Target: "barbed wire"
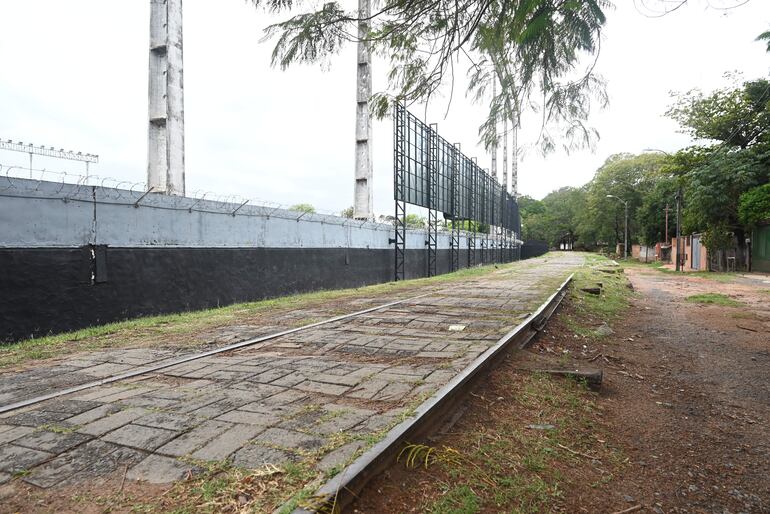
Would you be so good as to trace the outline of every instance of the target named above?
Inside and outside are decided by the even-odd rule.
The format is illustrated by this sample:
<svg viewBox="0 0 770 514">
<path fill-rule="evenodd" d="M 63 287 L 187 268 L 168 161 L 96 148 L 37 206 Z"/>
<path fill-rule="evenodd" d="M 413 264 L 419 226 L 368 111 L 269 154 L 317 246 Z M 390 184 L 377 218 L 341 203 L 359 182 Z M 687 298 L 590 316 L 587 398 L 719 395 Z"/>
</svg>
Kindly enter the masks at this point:
<svg viewBox="0 0 770 514">
<path fill-rule="evenodd" d="M 150 193 L 145 182 L 134 182 L 92 174 L 84 175 L 69 172 L 0 164 L 0 196 L 24 197 L 24 193 L 34 194 L 29 198 L 70 201 L 78 201 L 182 211 L 252 217 L 281 219 L 353 227 L 365 227 L 381 231 L 393 231 L 394 221 L 390 216 L 381 216 L 375 220 L 360 220 L 341 216 L 341 211 L 314 208 L 313 212 L 292 210 L 291 205 L 258 198 L 249 198 L 233 194 L 224 194 L 206 190 L 194 190 L 190 196 L 158 195 L 157 199 L 147 199 Z M 451 230 L 447 225 L 440 225 L 437 230 L 448 237 Z M 413 232 L 425 232 L 427 227 L 407 226 L 407 230 Z M 477 238 L 498 239 L 498 235 L 476 233 Z M 465 237 L 471 237 L 473 232 L 461 230 Z"/>
</svg>

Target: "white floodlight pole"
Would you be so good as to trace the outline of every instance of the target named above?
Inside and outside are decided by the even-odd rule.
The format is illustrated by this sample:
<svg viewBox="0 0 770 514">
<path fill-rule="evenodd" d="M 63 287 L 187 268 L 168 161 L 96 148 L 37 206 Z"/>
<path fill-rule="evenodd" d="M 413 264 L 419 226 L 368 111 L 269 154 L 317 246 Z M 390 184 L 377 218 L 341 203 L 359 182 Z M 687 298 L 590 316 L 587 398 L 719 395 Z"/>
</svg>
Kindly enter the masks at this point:
<svg viewBox="0 0 770 514">
<path fill-rule="evenodd" d="M 167 194 L 185 196 L 184 133 L 183 48 L 182 0 L 150 0 L 151 6 L 150 30 L 148 116 L 148 177 L 147 188 Z"/>
<path fill-rule="evenodd" d="M 356 139 L 355 158 L 354 212 L 353 217 L 357 219 L 373 219 L 373 197 L 372 190 L 373 170 L 371 141 L 372 129 L 369 101 L 372 94 L 371 67 L 371 53 L 369 45 L 366 40 L 369 36 L 371 5 L 371 0 L 359 0 L 358 16 L 357 73 Z"/>
<path fill-rule="evenodd" d="M 492 152 L 491 159 L 491 173 L 495 180 L 500 181 L 497 172 L 497 147 L 498 143 L 497 140 L 498 138 L 496 120 L 497 122 L 497 118 L 495 114 L 495 121 L 493 129 L 494 133 L 494 138 L 492 143 L 491 152 Z M 492 99 L 494 103 L 497 94 L 497 78 L 493 75 L 492 88 Z"/>
<path fill-rule="evenodd" d="M 507 194 L 508 190 L 508 154 L 507 156 L 508 148 L 508 120 L 507 116 L 503 116 L 503 143 L 502 154 L 503 158 L 502 163 L 502 187 Z"/>
<path fill-rule="evenodd" d="M 517 133 L 518 129 L 518 117 L 517 112 L 514 112 L 514 118 L 512 121 L 512 151 L 511 174 L 511 192 L 512 196 L 517 197 L 518 193 L 518 137 Z"/>
</svg>

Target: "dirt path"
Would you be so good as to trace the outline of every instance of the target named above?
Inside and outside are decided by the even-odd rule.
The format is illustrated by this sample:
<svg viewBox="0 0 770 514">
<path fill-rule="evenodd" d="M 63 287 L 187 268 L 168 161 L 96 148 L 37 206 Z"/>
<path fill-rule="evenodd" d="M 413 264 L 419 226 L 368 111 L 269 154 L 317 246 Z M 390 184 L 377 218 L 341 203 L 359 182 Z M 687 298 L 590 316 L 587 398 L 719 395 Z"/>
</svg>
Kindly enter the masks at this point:
<svg viewBox="0 0 770 514">
<path fill-rule="evenodd" d="M 770 385 L 770 294 L 750 281 L 723 283 L 701 278 L 682 277 L 631 267 L 626 272 L 640 297 L 634 299 L 623 335 L 634 339 L 617 352 L 629 376 L 614 373 L 604 394 L 610 402 L 607 420 L 628 447 L 630 465 L 614 485 L 615 499 L 630 497 L 653 510 L 668 512 L 770 512 Z M 704 305 L 685 301 L 687 297 L 705 293 L 724 294 L 745 304 L 737 307 Z M 593 497 L 588 505 L 599 508 L 605 501 Z"/>
<path fill-rule="evenodd" d="M 464 416 L 448 431 L 428 441 L 438 456 L 432 466 L 409 470 L 399 463 L 364 489 L 355 512 L 604 512 L 707 513 L 770 512 L 770 285 L 763 279 L 683 276 L 632 265 L 624 271 L 637 293 L 630 297 L 630 305 L 618 318 L 604 317 L 583 307 L 593 299 L 574 293 L 529 350 L 512 355 L 466 400 Z M 575 384 L 530 373 L 527 368 L 603 368 L 604 382 L 600 392 L 576 391 Z M 717 295 L 726 305 L 693 303 L 692 295 Z M 607 320 L 613 332 L 599 337 L 594 330 Z M 583 279 L 610 282 L 617 279 L 595 273 Z"/>
</svg>

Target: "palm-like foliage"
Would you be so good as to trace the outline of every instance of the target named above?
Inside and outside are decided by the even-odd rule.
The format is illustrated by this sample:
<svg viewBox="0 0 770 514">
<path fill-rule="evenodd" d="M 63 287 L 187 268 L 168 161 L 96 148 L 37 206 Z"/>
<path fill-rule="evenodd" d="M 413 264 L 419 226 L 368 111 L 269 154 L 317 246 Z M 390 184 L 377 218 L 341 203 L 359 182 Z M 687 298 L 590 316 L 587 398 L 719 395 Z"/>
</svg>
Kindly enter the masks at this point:
<svg viewBox="0 0 770 514">
<path fill-rule="evenodd" d="M 766 31 L 759 35 L 756 39 L 758 41 L 766 41 L 767 43 L 767 52 L 770 52 L 770 31 Z"/>
<path fill-rule="evenodd" d="M 593 64 L 582 70 L 584 57 L 598 57 L 601 31 L 606 19 L 604 11 L 611 6 L 607 0 L 385 0 L 382 4 L 375 4 L 364 40 L 375 52 L 389 60 L 388 88 L 372 97 L 373 110 L 380 118 L 388 113 L 393 102 L 427 102 L 446 86 L 453 95 L 455 68 L 459 62 L 468 62 L 469 93 L 479 101 L 487 98 L 492 80 L 496 80 L 503 86 L 491 101 L 489 116 L 479 131 L 487 147 L 493 144 L 496 122 L 504 117 L 519 123 L 519 113 L 528 109 L 539 113 L 542 119 L 540 145 L 546 151 L 555 147 L 554 130 L 566 137 L 567 147 L 587 144 L 595 133 L 584 125 L 593 101 L 607 102 L 603 81 L 593 72 Z M 318 9 L 296 14 L 285 21 L 268 27 L 266 38 L 276 37 L 272 64 L 284 67 L 297 63 L 324 62 L 347 42 L 359 41 L 357 12 L 347 12 L 338 1 L 329 1 Z M 275 12 L 290 12 L 305 6 L 304 0 L 251 0 L 253 4 Z"/>
</svg>

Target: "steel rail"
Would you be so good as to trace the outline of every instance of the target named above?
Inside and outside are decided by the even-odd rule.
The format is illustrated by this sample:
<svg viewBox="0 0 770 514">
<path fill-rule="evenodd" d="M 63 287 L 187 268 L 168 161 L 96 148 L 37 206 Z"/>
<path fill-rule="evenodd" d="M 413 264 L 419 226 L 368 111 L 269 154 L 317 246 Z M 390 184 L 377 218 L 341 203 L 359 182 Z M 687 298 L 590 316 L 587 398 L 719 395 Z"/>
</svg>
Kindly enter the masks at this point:
<svg viewBox="0 0 770 514">
<path fill-rule="evenodd" d="M 523 349 L 542 328 L 567 294 L 567 288 L 575 274 L 571 274 L 557 290 L 534 312 L 501 338 L 430 398 L 418 407 L 413 416 L 391 429 L 385 437 L 359 457 L 340 473 L 321 486 L 307 502 L 307 506 L 295 508 L 291 514 L 304 514 L 334 512 L 341 512 L 352 503 L 368 481 L 387 468 L 397 456 L 404 443 L 416 441 L 436 425 L 440 424 L 465 395 L 502 355 L 514 345 Z M 285 505 L 274 512 L 283 511 Z"/>
<path fill-rule="evenodd" d="M 454 289 L 450 287 L 390 302 L 355 312 L 334 317 L 299 327 L 285 330 L 235 343 L 219 348 L 178 358 L 168 362 L 138 369 L 121 374 L 82 384 L 25 400 L 6 405 L 0 407 L 0 414 L 5 413 L 55 398 L 87 389 L 104 385 L 158 371 L 181 364 L 218 354 L 247 347 L 270 340 L 331 323 L 348 319 L 368 313 Z"/>
</svg>

